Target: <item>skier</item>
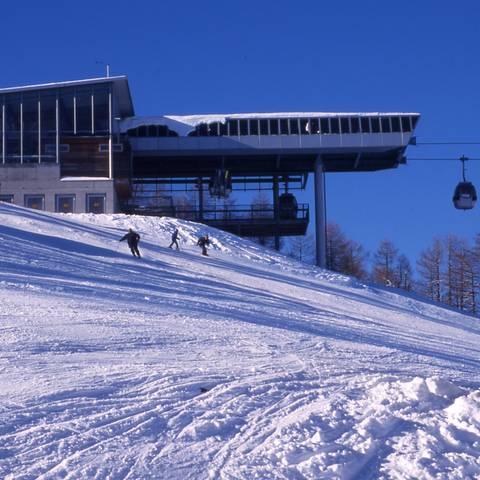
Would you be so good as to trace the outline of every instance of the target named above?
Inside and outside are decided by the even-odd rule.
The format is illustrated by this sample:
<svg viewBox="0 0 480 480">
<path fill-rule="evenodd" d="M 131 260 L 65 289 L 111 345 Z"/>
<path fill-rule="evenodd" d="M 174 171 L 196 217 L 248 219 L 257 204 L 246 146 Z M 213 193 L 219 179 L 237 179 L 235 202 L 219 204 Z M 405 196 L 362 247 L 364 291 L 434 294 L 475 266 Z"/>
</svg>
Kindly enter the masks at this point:
<svg viewBox="0 0 480 480">
<path fill-rule="evenodd" d="M 140 253 L 138 249 L 138 244 L 140 239 L 140 235 L 131 228 L 129 228 L 129 231 L 118 241 L 122 241 L 127 240 L 128 245 L 131 251 L 133 256 L 135 257 L 135 256 L 139 258 L 141 257 Z"/>
<path fill-rule="evenodd" d="M 210 241 L 208 235 L 207 233 L 207 235 L 200 237 L 197 242 L 197 246 L 200 246 L 202 250 L 202 255 L 207 256 L 208 256 L 207 250 L 205 246 L 210 245 Z"/>
<path fill-rule="evenodd" d="M 173 245 L 175 245 L 177 250 L 179 250 L 178 240 L 179 236 L 178 233 L 180 232 L 176 228 L 171 237 L 171 243 L 168 248 L 172 248 Z"/>
</svg>

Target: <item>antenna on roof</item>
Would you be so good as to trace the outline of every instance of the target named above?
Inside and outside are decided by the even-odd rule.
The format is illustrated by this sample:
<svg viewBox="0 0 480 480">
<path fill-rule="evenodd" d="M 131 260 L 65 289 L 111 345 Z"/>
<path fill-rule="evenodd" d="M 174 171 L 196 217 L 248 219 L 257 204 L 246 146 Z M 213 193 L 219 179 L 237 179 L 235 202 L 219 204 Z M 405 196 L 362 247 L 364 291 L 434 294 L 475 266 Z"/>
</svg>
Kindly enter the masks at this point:
<svg viewBox="0 0 480 480">
<path fill-rule="evenodd" d="M 96 64 L 101 64 L 106 66 L 106 76 L 107 78 L 110 77 L 110 64 L 106 63 L 102 61 L 96 61 Z"/>
</svg>

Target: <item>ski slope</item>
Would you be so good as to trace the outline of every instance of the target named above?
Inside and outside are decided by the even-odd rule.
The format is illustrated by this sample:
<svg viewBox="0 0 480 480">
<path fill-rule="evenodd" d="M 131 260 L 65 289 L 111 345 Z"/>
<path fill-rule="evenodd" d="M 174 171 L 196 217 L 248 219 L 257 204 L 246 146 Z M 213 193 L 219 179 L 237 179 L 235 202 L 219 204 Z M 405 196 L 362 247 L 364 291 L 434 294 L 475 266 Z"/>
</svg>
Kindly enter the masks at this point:
<svg viewBox="0 0 480 480">
<path fill-rule="evenodd" d="M 346 277 L 302 264 L 243 239 L 190 222 L 171 219 L 117 215 L 66 215 L 32 211 L 0 202 L 0 478 L 9 480 L 46 479 L 463 479 L 480 479 L 480 320 L 396 292 L 364 285 Z M 130 226 L 140 232 L 142 259 L 132 257 L 125 242 L 117 242 Z M 206 233 L 213 239 L 209 257 L 201 257 L 196 238 Z M 179 229 L 181 251 L 166 249 L 175 226 Z"/>
</svg>

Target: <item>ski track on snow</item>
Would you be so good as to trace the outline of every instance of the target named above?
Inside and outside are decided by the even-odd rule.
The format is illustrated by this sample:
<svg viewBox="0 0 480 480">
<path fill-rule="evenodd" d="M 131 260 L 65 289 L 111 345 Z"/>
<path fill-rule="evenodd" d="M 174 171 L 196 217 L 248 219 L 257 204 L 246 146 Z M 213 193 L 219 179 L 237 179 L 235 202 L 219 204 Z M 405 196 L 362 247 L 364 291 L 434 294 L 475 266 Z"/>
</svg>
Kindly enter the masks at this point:
<svg viewBox="0 0 480 480">
<path fill-rule="evenodd" d="M 480 479 L 480 355 L 480 325 L 477 319 L 389 290 L 363 285 L 344 276 L 299 263 L 237 237 L 186 221 L 119 215 L 64 215 L 33 211 L 0 203 L 0 239 L 4 246 L 0 262 L 0 475 L 7 480 L 52 479 L 325 479 Z M 140 249 L 145 258 L 134 260 L 119 239 L 130 226 L 141 233 Z M 213 240 L 209 258 L 200 257 L 195 238 L 206 232 Z M 180 228 L 180 253 L 166 248 L 173 228 Z"/>
</svg>

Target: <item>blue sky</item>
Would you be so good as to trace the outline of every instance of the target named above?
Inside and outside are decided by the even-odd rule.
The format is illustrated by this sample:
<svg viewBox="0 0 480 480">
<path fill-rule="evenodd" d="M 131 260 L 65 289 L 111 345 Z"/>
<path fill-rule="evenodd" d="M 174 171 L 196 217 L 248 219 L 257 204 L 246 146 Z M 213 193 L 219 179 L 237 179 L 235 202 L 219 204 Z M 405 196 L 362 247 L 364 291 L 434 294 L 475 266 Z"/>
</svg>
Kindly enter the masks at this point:
<svg viewBox="0 0 480 480">
<path fill-rule="evenodd" d="M 112 74 L 128 74 L 137 114 L 174 114 L 287 111 L 395 111 L 420 112 L 422 117 L 416 132 L 418 142 L 479 142 L 480 68 L 478 59 L 480 4 L 474 1 L 361 1 L 326 2 L 321 0 L 291 1 L 141 1 L 85 1 L 79 2 L 22 2 L 20 7 L 12 2 L 2 5 L 2 68 L 0 87 L 101 76 L 105 68 L 96 61 L 110 62 Z M 413 261 L 435 236 L 451 233 L 471 239 L 479 231 L 480 207 L 467 213 L 453 209 L 451 198 L 455 186 L 461 176 L 461 162 L 435 159 L 454 159 L 463 154 L 480 159 L 480 145 L 410 146 L 407 152 L 408 164 L 392 171 L 372 173 L 331 174 L 327 176 L 328 218 L 339 223 L 347 235 L 373 251 L 383 238 L 389 238 Z M 480 187 L 480 160 L 472 160 L 468 165 L 467 177 Z"/>
</svg>

